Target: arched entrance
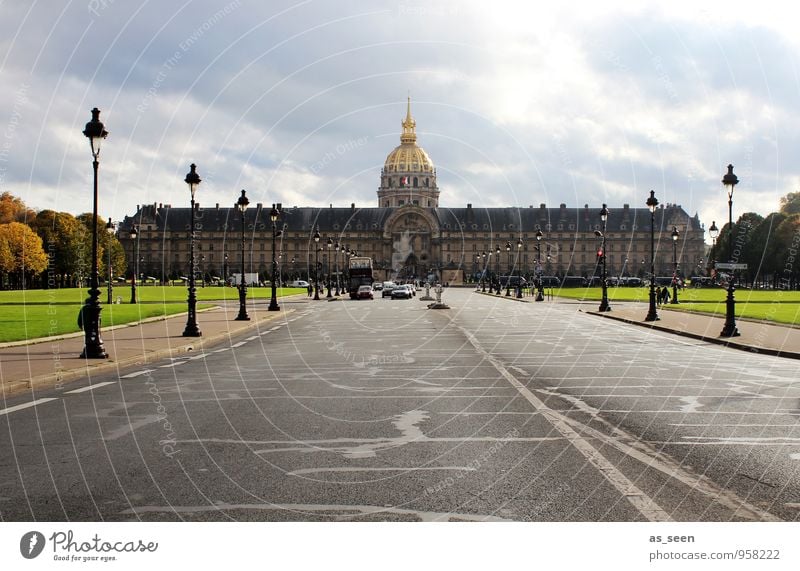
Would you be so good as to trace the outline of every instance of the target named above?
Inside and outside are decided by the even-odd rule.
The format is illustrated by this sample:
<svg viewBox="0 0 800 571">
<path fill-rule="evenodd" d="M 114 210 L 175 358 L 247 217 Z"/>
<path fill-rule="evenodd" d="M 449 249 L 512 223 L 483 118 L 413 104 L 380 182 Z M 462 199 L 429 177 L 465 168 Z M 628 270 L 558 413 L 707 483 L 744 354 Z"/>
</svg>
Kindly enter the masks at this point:
<svg viewBox="0 0 800 571">
<path fill-rule="evenodd" d="M 439 237 L 438 225 L 429 212 L 417 207 L 406 206 L 399 209 L 388 219 L 384 228 L 384 236 L 391 239 L 392 246 L 391 257 L 391 270 L 394 278 L 400 280 L 425 279 L 435 257 L 433 250 L 434 241 Z"/>
</svg>

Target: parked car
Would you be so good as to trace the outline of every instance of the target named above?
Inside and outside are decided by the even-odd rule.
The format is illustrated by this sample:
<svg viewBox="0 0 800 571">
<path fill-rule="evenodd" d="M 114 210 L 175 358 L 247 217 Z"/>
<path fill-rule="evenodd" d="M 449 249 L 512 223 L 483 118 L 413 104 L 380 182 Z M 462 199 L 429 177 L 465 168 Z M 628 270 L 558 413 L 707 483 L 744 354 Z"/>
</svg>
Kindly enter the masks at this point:
<svg viewBox="0 0 800 571">
<path fill-rule="evenodd" d="M 383 290 L 383 286 L 382 282 L 375 282 L 372 287 L 373 289 L 373 291 L 381 291 Z"/>
<path fill-rule="evenodd" d="M 391 299 L 411 299 L 413 294 L 410 286 L 406 285 L 399 285 L 392 289 L 391 294 Z"/>
<path fill-rule="evenodd" d="M 309 282 L 302 280 L 295 280 L 289 283 L 289 287 L 292 287 L 307 288 L 309 284 Z"/>
<path fill-rule="evenodd" d="M 374 299 L 371 285 L 363 285 L 358 288 L 357 293 L 357 299 L 370 299 L 370 300 Z"/>
</svg>

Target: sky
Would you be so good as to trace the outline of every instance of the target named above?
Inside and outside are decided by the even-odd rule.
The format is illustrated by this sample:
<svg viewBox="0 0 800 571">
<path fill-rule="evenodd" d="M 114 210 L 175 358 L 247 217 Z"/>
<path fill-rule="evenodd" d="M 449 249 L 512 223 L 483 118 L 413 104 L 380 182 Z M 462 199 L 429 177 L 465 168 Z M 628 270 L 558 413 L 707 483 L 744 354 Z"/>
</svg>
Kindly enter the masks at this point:
<svg viewBox="0 0 800 571">
<path fill-rule="evenodd" d="M 109 133 L 100 153 L 99 213 L 115 220 L 134 213 L 138 204 L 159 203 L 188 207 L 190 194 L 183 180 L 192 162 L 203 180 L 196 194 L 200 206 L 232 205 L 245 188 L 252 203 L 306 206 L 376 206 L 380 169 L 399 137 L 409 94 L 420 144 L 436 165 L 442 207 L 558 206 L 643 207 L 652 188 L 661 203 L 677 203 L 706 226 L 728 220 L 727 195 L 720 181 L 730 162 L 740 180 L 734 195 L 734 219 L 747 210 L 765 215 L 779 208 L 779 197 L 799 189 L 800 169 L 798 57 L 800 46 L 794 17 L 778 2 L 566 2 L 554 7 L 531 2 L 314 0 L 0 1 L 0 190 L 20 197 L 31 207 L 80 213 L 92 210 L 92 157 L 83 129 L 96 106 Z"/>
</svg>

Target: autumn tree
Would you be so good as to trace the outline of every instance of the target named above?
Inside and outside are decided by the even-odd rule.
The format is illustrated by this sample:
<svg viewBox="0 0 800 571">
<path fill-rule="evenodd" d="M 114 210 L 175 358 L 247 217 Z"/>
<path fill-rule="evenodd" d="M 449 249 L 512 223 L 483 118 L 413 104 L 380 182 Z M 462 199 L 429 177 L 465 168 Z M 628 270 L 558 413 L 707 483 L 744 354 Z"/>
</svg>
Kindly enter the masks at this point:
<svg viewBox="0 0 800 571">
<path fill-rule="evenodd" d="M 4 270 L 11 279 L 12 286 L 21 287 L 26 287 L 26 278 L 31 279 L 36 275 L 42 272 L 47 268 L 48 258 L 44 251 L 41 238 L 27 225 L 19 222 L 11 222 L 6 224 L 0 224 L 0 243 L 6 243 L 0 250 L 8 249 L 6 254 L 10 253 L 10 264 L 7 260 Z"/>
<path fill-rule="evenodd" d="M 12 222 L 26 222 L 32 220 L 35 216 L 35 212 L 27 207 L 23 201 L 19 198 L 14 196 L 7 192 L 3 192 L 0 196 L 0 224 L 6 224 Z"/>
<path fill-rule="evenodd" d="M 780 212 L 788 216 L 796 214 L 800 214 L 800 192 L 793 192 L 788 194 L 780 199 Z"/>
</svg>

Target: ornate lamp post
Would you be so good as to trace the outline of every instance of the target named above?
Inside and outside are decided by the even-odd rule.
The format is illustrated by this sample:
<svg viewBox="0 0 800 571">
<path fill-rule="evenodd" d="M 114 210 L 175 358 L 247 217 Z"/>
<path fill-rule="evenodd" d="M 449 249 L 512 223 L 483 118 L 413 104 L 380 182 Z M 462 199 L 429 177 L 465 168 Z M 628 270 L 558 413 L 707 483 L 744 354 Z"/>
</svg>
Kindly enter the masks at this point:
<svg viewBox="0 0 800 571">
<path fill-rule="evenodd" d="M 315 293 L 314 296 L 314 300 L 319 300 L 319 263 L 318 259 L 319 255 L 319 249 L 318 245 L 320 240 L 320 235 L 318 229 L 317 229 L 313 237 L 315 245 L 315 255 L 314 288 Z"/>
<path fill-rule="evenodd" d="M 250 319 L 247 313 L 246 306 L 246 302 L 247 288 L 245 274 L 245 212 L 249 204 L 249 200 L 247 199 L 245 190 L 243 189 L 240 196 L 235 205 L 239 209 L 241 216 L 241 274 L 239 288 L 239 312 L 235 320 L 244 321 L 249 321 Z"/>
<path fill-rule="evenodd" d="M 516 259 L 518 279 L 517 291 L 516 298 L 523 298 L 522 292 L 521 269 L 520 257 L 523 244 L 521 237 L 519 237 L 517 243 L 517 259 Z"/>
<path fill-rule="evenodd" d="M 280 307 L 277 302 L 276 285 L 277 272 L 276 269 L 276 256 L 275 245 L 276 239 L 282 232 L 276 230 L 276 223 L 280 214 L 273 203 L 270 213 L 270 219 L 272 227 L 272 264 L 271 287 L 271 296 L 270 303 L 268 307 L 268 311 L 279 311 Z"/>
<path fill-rule="evenodd" d="M 98 249 L 97 222 L 99 155 L 102 141 L 106 138 L 108 134 L 99 118 L 100 110 L 95 107 L 92 111 L 92 120 L 86 124 L 83 134 L 89 139 L 93 160 L 93 207 L 92 230 L 92 263 L 89 294 L 81 310 L 81 323 L 85 333 L 85 343 L 81 358 L 107 358 L 103 343 L 100 336 L 101 308 L 99 301 Z"/>
<path fill-rule="evenodd" d="M 341 247 L 338 241 L 334 244 L 335 256 L 335 269 L 334 269 L 336 276 L 336 285 L 335 296 L 340 296 L 340 279 L 338 265 L 338 260 L 339 254 Z"/>
<path fill-rule="evenodd" d="M 195 196 L 196 190 L 202 180 L 196 172 L 196 164 L 190 164 L 190 172 L 185 176 L 185 181 L 190 188 L 191 198 L 190 227 L 190 249 L 189 264 L 188 309 L 187 322 L 182 335 L 188 337 L 200 337 L 201 333 L 198 327 L 196 319 L 196 300 L 195 277 L 194 245 L 195 225 L 194 219 L 195 207 Z"/>
<path fill-rule="evenodd" d="M 604 203 L 600 212 L 600 216 L 602 223 L 602 227 L 601 238 L 602 238 L 600 254 L 601 258 L 601 284 L 602 296 L 601 303 L 599 307 L 599 312 L 606 312 L 611 310 L 608 300 L 607 277 L 606 254 L 606 236 L 607 220 L 609 212 L 605 203 Z"/>
<path fill-rule="evenodd" d="M 111 251 L 111 238 L 114 234 L 115 230 L 115 225 L 110 217 L 105 227 L 109 238 L 107 243 L 108 251 L 107 286 L 107 302 L 110 306 L 113 302 L 112 266 Z"/>
<path fill-rule="evenodd" d="M 655 213 L 658 202 L 652 189 L 650 195 L 646 202 L 651 214 L 651 250 L 650 271 L 651 275 L 649 297 L 649 309 L 645 321 L 655 321 L 660 319 L 657 313 L 656 306 L 655 280 L 654 257 L 654 248 L 655 246 L 654 235 Z"/>
<path fill-rule="evenodd" d="M 673 243 L 673 271 L 672 288 L 673 292 L 672 297 L 671 304 L 678 304 L 678 289 L 677 285 L 678 279 L 677 244 L 679 233 L 677 227 L 673 225 L 673 229 L 671 235 Z"/>
<path fill-rule="evenodd" d="M 486 291 L 486 282 L 487 260 L 487 255 L 486 251 L 482 251 L 483 265 L 483 269 L 481 279 L 481 290 L 484 294 Z"/>
<path fill-rule="evenodd" d="M 541 229 L 538 229 L 535 236 L 537 241 L 536 251 L 537 249 L 537 265 L 536 269 L 537 279 L 537 293 L 535 299 L 538 302 L 544 301 L 544 285 L 541 273 L 541 240 L 543 236 Z"/>
<path fill-rule="evenodd" d="M 136 292 L 136 282 L 138 263 L 138 225 L 133 224 L 129 234 L 131 239 L 133 242 L 133 270 L 131 284 L 131 298 L 130 303 L 133 304 L 137 303 Z"/>
<path fill-rule="evenodd" d="M 227 252 L 225 252 L 223 258 L 223 285 L 227 284 L 228 276 L 228 256 Z"/>
<path fill-rule="evenodd" d="M 327 246 L 326 271 L 327 279 L 327 296 L 326 296 L 329 300 L 333 297 L 332 292 L 332 287 L 330 270 L 330 266 L 331 254 L 333 246 L 333 240 L 329 237 L 326 244 Z"/>
<path fill-rule="evenodd" d="M 495 295 L 501 295 L 500 272 L 500 254 L 501 250 L 499 245 L 497 245 L 495 251 Z"/>
<path fill-rule="evenodd" d="M 511 249 L 512 247 L 510 241 L 506 242 L 507 259 L 508 267 L 507 278 L 506 297 L 510 297 L 510 285 L 512 270 L 512 266 Z"/>
<path fill-rule="evenodd" d="M 719 230 L 714 221 L 712 221 L 712 224 L 709 229 L 709 234 L 712 240 L 712 249 L 713 255 L 711 256 L 710 265 L 711 269 L 714 271 L 714 275 L 716 274 L 715 269 L 715 263 L 717 254 L 716 251 L 716 241 L 719 234 Z"/>
<path fill-rule="evenodd" d="M 735 273 L 731 268 L 728 283 L 726 305 L 726 319 L 720 337 L 732 337 L 740 335 L 735 322 L 735 305 L 734 292 L 735 288 L 734 281 Z M 727 168 L 728 172 L 723 177 L 722 182 L 726 189 L 728 195 L 729 217 L 728 255 L 730 263 L 733 263 L 733 236 L 732 213 L 732 198 L 735 186 L 739 181 L 737 177 L 733 172 L 733 165 L 729 164 Z"/>
<path fill-rule="evenodd" d="M 204 270 L 205 260 L 205 255 L 201 253 L 200 258 L 199 269 L 201 281 L 201 287 L 204 288 L 205 286 L 205 274 Z"/>
<path fill-rule="evenodd" d="M 494 291 L 493 289 L 494 283 L 491 269 L 493 252 L 490 248 L 487 255 L 487 259 L 489 288 L 488 293 L 493 295 Z"/>
</svg>

